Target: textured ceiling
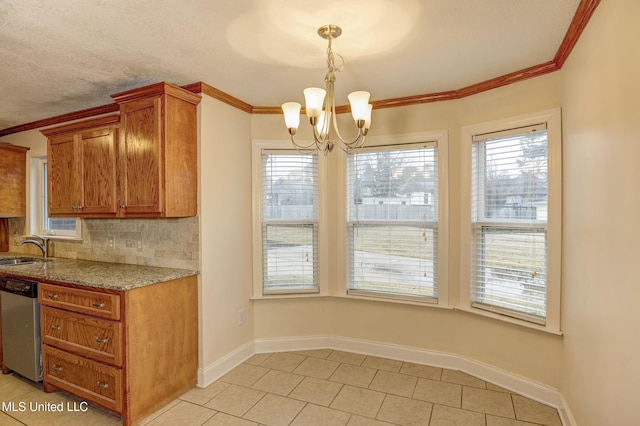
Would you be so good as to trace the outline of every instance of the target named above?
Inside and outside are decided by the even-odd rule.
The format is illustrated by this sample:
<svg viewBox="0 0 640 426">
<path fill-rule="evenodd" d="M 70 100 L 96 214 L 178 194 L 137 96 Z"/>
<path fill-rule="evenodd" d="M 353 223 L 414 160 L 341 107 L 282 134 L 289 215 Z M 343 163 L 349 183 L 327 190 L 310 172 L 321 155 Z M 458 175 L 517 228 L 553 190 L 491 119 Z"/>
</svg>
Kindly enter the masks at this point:
<svg viewBox="0 0 640 426">
<path fill-rule="evenodd" d="M 111 103 L 110 94 L 161 81 L 184 85 L 201 81 L 254 106 L 274 106 L 290 100 L 303 102 L 302 89 L 309 86 L 323 86 L 327 43 L 316 34 L 317 28 L 328 23 L 340 25 L 344 32 L 334 43 L 334 51 L 342 55 L 346 62 L 344 70 L 337 75 L 336 94 L 338 103 L 347 104 L 346 93 L 355 90 L 369 90 L 374 101 L 457 89 L 552 60 L 560 45 L 579 4 L 579 0 L 327 0 L 321 2 L 300 0 L 0 0 L 0 129 L 75 111 Z"/>
</svg>

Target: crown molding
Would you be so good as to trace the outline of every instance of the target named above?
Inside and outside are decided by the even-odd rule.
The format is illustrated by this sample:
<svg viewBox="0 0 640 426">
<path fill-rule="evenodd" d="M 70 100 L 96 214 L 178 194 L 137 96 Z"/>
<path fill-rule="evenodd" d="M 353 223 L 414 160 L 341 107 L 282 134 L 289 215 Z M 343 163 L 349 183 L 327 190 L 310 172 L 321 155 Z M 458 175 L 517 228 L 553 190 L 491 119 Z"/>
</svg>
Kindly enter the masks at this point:
<svg viewBox="0 0 640 426">
<path fill-rule="evenodd" d="M 373 109 L 380 109 L 459 99 L 504 86 L 557 71 L 561 69 L 601 0 L 581 0 L 575 14 L 562 42 L 553 59 L 553 60 L 475 84 L 456 90 L 381 100 L 371 102 Z M 114 103 L 57 116 L 0 130 L 0 137 L 11 134 L 58 124 L 108 113 L 117 112 L 119 108 L 118 104 Z M 280 106 L 253 106 L 203 82 L 198 82 L 181 87 L 196 94 L 204 94 L 250 114 L 283 114 Z M 336 113 L 346 113 L 351 109 L 346 105 L 336 107 Z"/>
<path fill-rule="evenodd" d="M 185 89 L 194 93 L 199 93 L 207 95 L 222 102 L 248 113 L 254 113 L 254 107 L 251 105 L 222 91 L 211 86 L 203 82 L 199 82 L 191 84 L 182 87 Z"/>
<path fill-rule="evenodd" d="M 579 38 L 601 0 L 581 0 L 573 19 L 557 52 L 553 60 L 559 69 L 563 66 L 565 62 Z"/>
<path fill-rule="evenodd" d="M 25 131 L 56 125 L 76 120 L 88 118 L 119 111 L 119 105 L 114 103 L 112 104 L 104 105 L 52 117 L 0 130 L 0 136 L 4 136 Z"/>
</svg>

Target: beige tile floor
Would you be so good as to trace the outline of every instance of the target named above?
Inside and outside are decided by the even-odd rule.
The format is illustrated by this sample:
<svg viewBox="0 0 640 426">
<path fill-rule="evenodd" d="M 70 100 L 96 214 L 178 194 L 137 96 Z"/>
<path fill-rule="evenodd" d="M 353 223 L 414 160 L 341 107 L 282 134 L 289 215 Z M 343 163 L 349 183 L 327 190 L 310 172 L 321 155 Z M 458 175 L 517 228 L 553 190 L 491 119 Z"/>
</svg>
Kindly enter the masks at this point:
<svg viewBox="0 0 640 426">
<path fill-rule="evenodd" d="M 206 388 L 195 388 L 141 422 L 142 426 L 189 426 L 193 425 L 216 426 L 316 426 L 346 425 L 351 426 L 404 425 L 447 426 L 529 426 L 539 425 L 562 426 L 557 410 L 461 372 L 381 358 L 327 349 L 255 355 Z M 118 418 L 92 407 L 86 412 L 64 410 L 60 413 L 10 409 L 8 402 L 20 403 L 47 402 L 72 407 L 80 402 L 62 394 L 44 394 L 41 387 L 14 375 L 0 376 L 0 402 L 4 403 L 0 417 L 0 426 L 34 425 L 108 426 L 121 424 Z"/>
</svg>

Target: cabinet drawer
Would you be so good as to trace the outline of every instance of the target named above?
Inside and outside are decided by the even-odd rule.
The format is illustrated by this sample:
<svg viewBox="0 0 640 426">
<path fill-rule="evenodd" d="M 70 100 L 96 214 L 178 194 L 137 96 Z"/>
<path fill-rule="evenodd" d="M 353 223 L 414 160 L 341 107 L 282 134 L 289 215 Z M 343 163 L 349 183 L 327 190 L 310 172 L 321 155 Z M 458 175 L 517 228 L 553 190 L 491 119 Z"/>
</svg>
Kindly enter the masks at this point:
<svg viewBox="0 0 640 426">
<path fill-rule="evenodd" d="M 41 311 L 41 333 L 43 343 L 54 346 L 67 351 L 99 361 L 108 363 L 118 366 L 122 366 L 122 324 L 118 322 L 96 318 L 42 306 Z"/>
<path fill-rule="evenodd" d="M 47 284 L 40 284 L 38 288 L 38 296 L 40 304 L 81 313 L 94 316 L 116 320 L 120 319 L 120 295 L 60 286 Z"/>
<path fill-rule="evenodd" d="M 93 361 L 47 346 L 43 344 L 43 366 L 45 382 L 70 392 L 80 397 L 114 411 L 120 413 L 122 412 L 122 370 Z"/>
</svg>

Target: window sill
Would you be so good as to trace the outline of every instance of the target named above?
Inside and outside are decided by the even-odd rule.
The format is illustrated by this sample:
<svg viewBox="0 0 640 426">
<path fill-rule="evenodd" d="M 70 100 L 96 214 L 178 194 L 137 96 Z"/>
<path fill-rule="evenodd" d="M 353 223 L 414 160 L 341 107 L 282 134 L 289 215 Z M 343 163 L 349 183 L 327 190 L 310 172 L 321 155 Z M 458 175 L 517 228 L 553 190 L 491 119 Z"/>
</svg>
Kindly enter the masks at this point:
<svg viewBox="0 0 640 426">
<path fill-rule="evenodd" d="M 377 296 L 373 296 L 346 294 L 313 293 L 313 294 L 298 293 L 296 294 L 282 294 L 260 295 L 250 297 L 250 300 L 257 301 L 284 299 L 324 298 L 331 298 L 369 301 L 378 302 L 430 307 L 451 310 L 455 307 L 439 304 L 435 302 L 403 299 L 386 298 Z"/>
<path fill-rule="evenodd" d="M 404 298 L 384 297 L 375 295 L 355 294 L 337 294 L 332 297 L 343 299 L 359 300 L 389 303 L 429 307 L 452 310 L 452 306 L 441 304 L 433 299 L 425 300 L 424 301 L 415 299 Z"/>
<path fill-rule="evenodd" d="M 23 236 L 22 239 L 28 238 L 32 236 L 43 237 L 44 237 L 50 240 L 57 240 L 72 241 L 76 241 L 80 242 L 83 241 L 82 237 L 70 236 L 53 235 L 47 234 L 41 234 L 35 233 L 35 234 Z"/>
<path fill-rule="evenodd" d="M 286 294 L 279 294 L 257 295 L 251 296 L 249 300 L 256 301 L 268 300 L 283 299 L 293 299 L 316 298 L 323 298 L 332 297 L 332 295 L 325 293 L 290 293 Z"/>
<path fill-rule="evenodd" d="M 452 309 L 462 312 L 477 315 L 496 320 L 508 323 L 554 335 L 559 336 L 563 336 L 562 330 L 537 324 L 505 315 L 472 307 L 467 307 L 453 306 Z"/>
</svg>

